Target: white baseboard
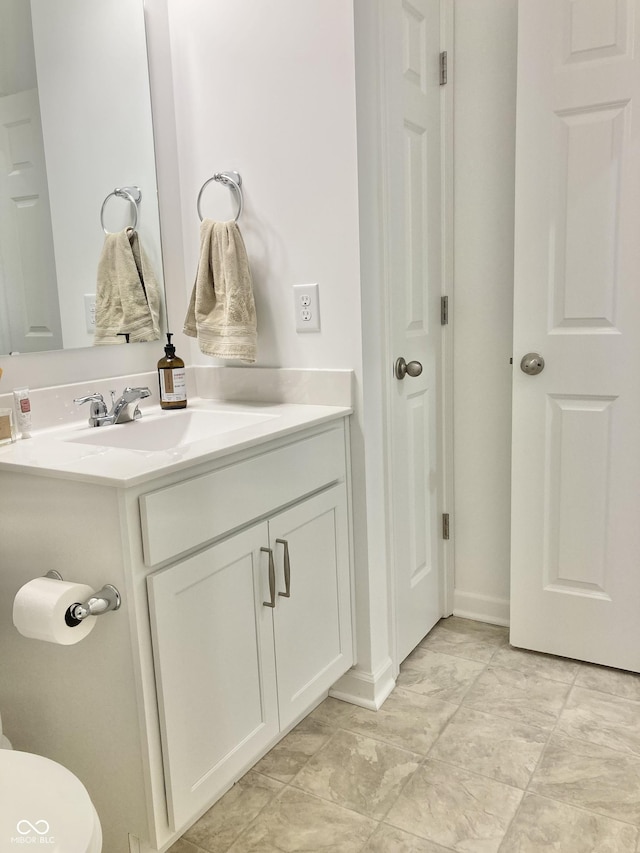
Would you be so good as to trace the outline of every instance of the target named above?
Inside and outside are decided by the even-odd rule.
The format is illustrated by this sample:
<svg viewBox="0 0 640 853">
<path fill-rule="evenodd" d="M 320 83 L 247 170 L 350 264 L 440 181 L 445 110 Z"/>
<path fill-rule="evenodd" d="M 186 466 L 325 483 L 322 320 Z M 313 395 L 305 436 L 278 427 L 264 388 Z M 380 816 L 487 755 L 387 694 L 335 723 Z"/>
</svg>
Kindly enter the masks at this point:
<svg viewBox="0 0 640 853">
<path fill-rule="evenodd" d="M 372 710 L 378 710 L 394 688 L 395 684 L 395 678 L 393 674 L 393 663 L 389 657 L 382 666 L 374 673 L 366 672 L 355 667 L 348 671 L 329 691 L 329 696 Z"/>
<path fill-rule="evenodd" d="M 509 600 L 473 593 L 469 593 L 459 590 L 454 591 L 454 615 L 461 617 L 503 626 L 510 626 L 510 609 Z"/>
</svg>

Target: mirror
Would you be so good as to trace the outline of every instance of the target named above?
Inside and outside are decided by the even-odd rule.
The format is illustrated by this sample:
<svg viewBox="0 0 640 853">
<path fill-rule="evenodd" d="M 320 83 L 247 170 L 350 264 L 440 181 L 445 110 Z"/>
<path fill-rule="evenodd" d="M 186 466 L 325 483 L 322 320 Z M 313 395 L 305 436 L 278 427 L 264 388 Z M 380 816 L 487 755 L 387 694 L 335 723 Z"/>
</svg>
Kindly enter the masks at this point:
<svg viewBox="0 0 640 853">
<path fill-rule="evenodd" d="M 138 238 L 148 257 L 164 302 L 159 219 L 143 3 L 137 0 L 0 0 L 0 355 L 93 346 L 92 312 L 95 308 L 96 276 L 105 237 L 100 218 L 104 201 L 104 228 L 113 233 L 132 225 L 137 212 Z M 142 196 L 136 210 L 128 198 L 112 193 L 122 187 L 139 187 Z"/>
</svg>

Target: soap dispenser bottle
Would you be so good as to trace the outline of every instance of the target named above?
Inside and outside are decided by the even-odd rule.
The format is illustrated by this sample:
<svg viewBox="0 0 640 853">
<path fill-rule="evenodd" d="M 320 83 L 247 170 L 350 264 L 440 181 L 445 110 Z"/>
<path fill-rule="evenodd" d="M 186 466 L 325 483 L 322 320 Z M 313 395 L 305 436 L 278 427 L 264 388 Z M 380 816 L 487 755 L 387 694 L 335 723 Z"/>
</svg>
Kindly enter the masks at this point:
<svg viewBox="0 0 640 853">
<path fill-rule="evenodd" d="M 165 356 L 157 363 L 160 395 L 160 404 L 162 409 L 178 409 L 187 407 L 186 376 L 184 361 L 175 354 L 175 346 L 171 343 L 172 333 L 167 333 L 167 344 L 165 348 Z"/>
</svg>

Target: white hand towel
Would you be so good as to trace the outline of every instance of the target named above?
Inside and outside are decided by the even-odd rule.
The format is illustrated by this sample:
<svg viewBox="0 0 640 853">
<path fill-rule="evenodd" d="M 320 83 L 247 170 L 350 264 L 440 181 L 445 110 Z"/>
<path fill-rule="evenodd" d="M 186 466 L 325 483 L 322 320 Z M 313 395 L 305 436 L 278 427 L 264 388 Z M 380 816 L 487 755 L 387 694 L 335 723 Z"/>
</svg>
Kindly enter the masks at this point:
<svg viewBox="0 0 640 853">
<path fill-rule="evenodd" d="M 184 325 L 184 334 L 198 339 L 199 347 L 204 354 L 228 360 L 238 359 L 251 363 L 255 362 L 257 343 L 257 326 L 251 274 L 245 247 L 239 228 L 235 222 L 216 222 L 206 219 L 202 222 L 200 231 L 201 243 L 199 264 Z"/>
<path fill-rule="evenodd" d="M 98 266 L 96 297 L 96 324 L 94 340 L 95 345 L 126 343 L 126 334 L 131 342 L 152 341 L 160 339 L 159 319 L 160 301 L 158 284 L 147 256 L 142 247 L 137 232 L 130 228 L 106 236 Z"/>
</svg>

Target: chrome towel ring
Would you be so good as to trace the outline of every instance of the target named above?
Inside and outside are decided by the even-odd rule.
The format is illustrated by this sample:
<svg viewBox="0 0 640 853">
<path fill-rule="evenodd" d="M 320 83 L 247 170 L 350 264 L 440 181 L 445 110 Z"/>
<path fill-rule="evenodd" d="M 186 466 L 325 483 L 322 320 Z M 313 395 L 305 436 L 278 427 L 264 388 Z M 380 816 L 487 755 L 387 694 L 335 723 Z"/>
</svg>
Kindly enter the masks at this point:
<svg viewBox="0 0 640 853">
<path fill-rule="evenodd" d="M 110 193 L 106 197 L 102 205 L 100 213 L 100 223 L 105 234 L 115 233 L 107 231 L 104 224 L 104 210 L 109 199 L 114 196 L 128 200 L 132 206 L 134 214 L 134 221 L 130 227 L 134 229 L 137 227 L 138 215 L 138 206 L 141 200 L 142 196 L 140 188 L 136 186 L 130 186 L 128 187 L 116 188 Z"/>
<path fill-rule="evenodd" d="M 197 210 L 200 221 L 204 220 L 201 210 L 201 198 L 204 190 L 212 181 L 216 181 L 228 185 L 235 193 L 238 204 L 238 211 L 233 221 L 237 222 L 243 211 L 243 194 L 241 189 L 242 179 L 239 173 L 235 171 L 229 172 L 220 172 L 215 174 L 202 185 L 197 198 Z"/>
</svg>

